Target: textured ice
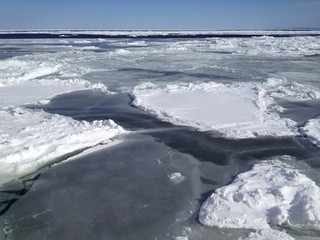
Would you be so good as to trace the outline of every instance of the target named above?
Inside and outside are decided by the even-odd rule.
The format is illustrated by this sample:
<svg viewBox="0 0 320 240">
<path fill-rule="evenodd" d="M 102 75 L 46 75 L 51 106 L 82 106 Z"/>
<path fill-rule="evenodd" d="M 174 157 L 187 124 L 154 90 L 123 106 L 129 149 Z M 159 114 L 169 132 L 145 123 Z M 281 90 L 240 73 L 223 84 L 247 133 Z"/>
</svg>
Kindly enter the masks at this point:
<svg viewBox="0 0 320 240">
<path fill-rule="evenodd" d="M 244 228 L 260 230 L 263 229 L 270 229 L 269 224 L 295 228 L 320 229 L 320 208 L 319 204 L 320 198 L 320 188 L 310 179 L 293 168 L 288 164 L 283 162 L 283 160 L 290 161 L 290 156 L 283 156 L 276 160 L 270 160 L 262 161 L 254 165 L 250 171 L 240 174 L 236 178 L 230 185 L 219 188 L 204 202 L 200 210 L 199 217 L 199 221 L 205 225 L 226 228 Z M 257 238 L 261 240 L 266 238 Z"/>
<path fill-rule="evenodd" d="M 2 60 L 0 60 L 0 107 L 9 106 L 17 106 L 29 103 L 38 102 L 58 94 L 77 90 L 90 89 L 98 89 L 98 90 L 110 93 L 105 85 L 101 83 L 91 83 L 74 75 L 70 77 L 70 72 L 76 72 L 80 69 L 75 69 L 69 65 L 67 65 L 57 59 L 61 55 L 55 54 L 39 54 L 37 55 L 29 55 Z"/>
<path fill-rule="evenodd" d="M 176 172 L 174 173 L 173 173 L 168 176 L 169 178 L 173 183 L 178 184 L 185 180 L 185 178 L 180 172 Z"/>
<path fill-rule="evenodd" d="M 278 115 L 274 101 L 270 94 L 274 91 L 269 86 L 270 82 L 260 84 L 254 83 L 244 83 L 224 84 L 212 82 L 208 83 L 168 85 L 162 88 L 150 83 L 145 83 L 138 86 L 133 90 L 133 105 L 157 115 L 160 119 L 180 125 L 184 125 L 194 127 L 202 131 L 214 130 L 229 138 L 250 138 L 258 136 L 290 136 L 295 134 L 295 122 L 289 119 L 282 118 Z"/>
<path fill-rule="evenodd" d="M 98 145 L 102 143 L 106 143 L 112 138 L 124 133 L 123 129 L 111 120 L 89 122 L 83 121 L 77 121 L 70 118 L 46 113 L 42 111 L 34 111 L 16 107 L 14 108 L 7 108 L 0 110 L 0 167 L 1 173 L 0 180 L 0 184 L 21 177 L 34 171 L 50 163 L 65 155 L 72 154 L 80 150 Z"/>
<path fill-rule="evenodd" d="M 315 118 L 317 119 L 312 119 L 307 122 L 304 127 L 303 126 L 300 130 L 304 136 L 305 136 L 313 143 L 319 147 L 320 147 L 320 118 Z"/>
<path fill-rule="evenodd" d="M 64 84 L 53 84 L 54 80 L 49 84 L 40 84 L 36 82 L 29 81 L 11 85 L 7 86 L 0 87 L 0 107 L 13 106 L 18 106 L 23 105 L 29 103 L 37 103 L 39 102 L 44 103 L 44 100 L 48 101 L 53 96 L 58 94 L 78 90 L 82 90 L 87 88 L 81 84 L 72 84 L 68 85 Z"/>
<path fill-rule="evenodd" d="M 95 89 L 109 93 L 106 86 L 101 83 L 92 83 L 78 77 L 85 73 L 85 68 L 75 66 L 72 62 L 68 64 L 64 54 L 71 55 L 74 53 L 68 53 L 39 53 L 14 57 L 8 59 L 0 60 L 0 167 L 1 173 L 0 180 L 0 184 L 4 183 L 31 173 L 44 166 L 59 159 L 63 159 L 84 149 L 92 147 L 102 143 L 106 143 L 112 138 L 124 132 L 123 129 L 112 121 L 79 122 L 70 118 L 57 115 L 53 115 L 39 111 L 28 110 L 19 106 L 31 103 L 43 103 L 55 95 L 76 90 L 91 89 Z"/>
<path fill-rule="evenodd" d="M 242 238 L 239 240 L 293 240 L 295 239 L 284 232 L 279 231 L 271 229 L 272 228 L 269 228 L 265 229 L 259 230 L 253 233 L 250 233 L 248 237 L 244 239 Z"/>
</svg>

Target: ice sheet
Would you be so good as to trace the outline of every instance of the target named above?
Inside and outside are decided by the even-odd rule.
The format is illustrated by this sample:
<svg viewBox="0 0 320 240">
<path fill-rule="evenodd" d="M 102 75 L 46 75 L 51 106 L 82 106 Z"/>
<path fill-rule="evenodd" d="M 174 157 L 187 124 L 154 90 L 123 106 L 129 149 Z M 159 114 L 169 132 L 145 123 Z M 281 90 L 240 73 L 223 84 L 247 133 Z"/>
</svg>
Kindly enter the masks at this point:
<svg viewBox="0 0 320 240">
<path fill-rule="evenodd" d="M 0 107 L 13 106 L 18 106 L 29 103 L 44 102 L 44 100 L 58 94 L 73 91 L 86 89 L 86 87 L 80 84 L 73 84 L 69 85 L 59 84 L 54 85 L 52 84 L 45 85 L 34 82 L 29 81 L 21 83 L 7 86 L 0 87 Z"/>
<path fill-rule="evenodd" d="M 145 83 L 138 86 L 132 91 L 133 101 L 133 105 L 157 115 L 162 120 L 171 122 L 178 125 L 184 125 L 194 127 L 202 131 L 214 130 L 220 133 L 224 136 L 230 138 L 250 138 L 258 136 L 290 136 L 295 134 L 295 122 L 289 119 L 280 118 L 277 112 L 277 108 L 272 97 L 270 95 L 271 88 L 265 88 L 266 84 L 248 83 L 244 83 L 224 84 L 212 82 L 208 83 L 168 85 L 162 88 L 150 83 Z"/>
<path fill-rule="evenodd" d="M 41 167 L 50 163 L 68 154 L 73 154 L 77 151 L 97 145 L 101 143 L 106 143 L 112 138 L 126 132 L 111 120 L 105 121 L 95 121 L 91 123 L 84 121 L 80 122 L 64 116 L 50 114 L 40 111 L 28 110 L 23 108 L 15 107 L 13 108 L 7 108 L 0 110 L 0 167 L 1 173 L 0 180 L 0 184 L 23 176 L 36 170 Z"/>
<path fill-rule="evenodd" d="M 270 160 L 262 161 L 254 165 L 250 171 L 240 174 L 236 178 L 230 185 L 216 189 L 214 193 L 204 202 L 200 210 L 199 217 L 200 222 L 206 225 L 227 228 L 244 228 L 260 230 L 262 229 L 270 229 L 269 224 L 295 228 L 320 229 L 320 208 L 319 204 L 320 198 L 320 188 L 310 179 L 293 168 L 282 160 L 290 161 L 293 160 L 288 156 L 282 156 L 275 160 Z M 266 230 L 266 234 L 270 234 L 270 230 Z M 258 235 L 262 235 L 264 231 L 260 231 Z M 266 239 L 261 237 L 257 239 Z"/>
<path fill-rule="evenodd" d="M 55 95 L 77 90 L 90 89 L 95 89 L 109 93 L 106 86 L 100 83 L 93 83 L 70 75 L 75 71 L 76 75 L 83 73 L 79 68 L 68 65 L 64 64 L 60 54 L 52 53 L 54 54 L 37 54 L 20 56 L 3 60 L 0 60 L 0 167 L 1 173 L 0 180 L 0 184 L 4 183 L 31 173 L 42 167 L 55 161 L 59 158 L 66 158 L 68 154 L 74 154 L 78 151 L 106 142 L 110 139 L 124 132 L 123 129 L 112 121 L 79 122 L 67 117 L 49 114 L 44 112 L 25 109 L 20 106 L 31 103 L 45 103 Z"/>
</svg>

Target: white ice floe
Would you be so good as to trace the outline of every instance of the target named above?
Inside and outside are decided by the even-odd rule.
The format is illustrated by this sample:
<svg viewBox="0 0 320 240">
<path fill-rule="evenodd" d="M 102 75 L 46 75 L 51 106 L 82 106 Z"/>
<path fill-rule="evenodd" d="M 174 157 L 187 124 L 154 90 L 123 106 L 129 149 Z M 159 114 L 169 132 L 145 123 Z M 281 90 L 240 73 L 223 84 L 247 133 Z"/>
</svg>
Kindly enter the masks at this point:
<svg viewBox="0 0 320 240">
<path fill-rule="evenodd" d="M 27 81 L 29 82 L 18 83 L 18 84 L 0 87 L 0 107 L 13 106 L 18 106 L 29 103 L 44 102 L 43 100 L 58 94 L 78 90 L 82 90 L 86 88 L 82 85 L 75 84 L 71 85 L 51 85 L 53 84 L 45 85 L 39 84 L 35 82 Z"/>
<path fill-rule="evenodd" d="M 77 77 L 72 76 L 74 71 L 79 76 L 85 72 L 82 67 L 73 67 L 64 57 L 63 53 L 46 54 L 38 54 L 18 56 L 13 58 L 0 60 L 0 173 L 0 184 L 23 176 L 33 172 L 42 167 L 55 161 L 59 158 L 67 158 L 65 156 L 97 145 L 101 143 L 106 143 L 110 139 L 124 132 L 123 129 L 112 121 L 79 122 L 68 117 L 53 115 L 44 112 L 22 108 L 21 106 L 30 103 L 46 103 L 55 95 L 77 90 L 93 89 L 109 93 L 106 86 L 101 83 L 92 83 Z"/>
<path fill-rule="evenodd" d="M 35 55 L 28 55 L 2 60 L 0 60 L 0 107 L 11 106 L 17 106 L 29 103 L 38 102 L 58 94 L 77 90 L 92 89 L 98 90 L 110 93 L 105 85 L 101 83 L 90 83 L 89 81 L 76 77 L 70 76 L 69 71 L 78 70 L 69 66 L 64 66 L 63 61 L 58 62 L 59 54 L 37 54 Z"/>
<path fill-rule="evenodd" d="M 320 229 L 320 189 L 316 183 L 286 163 L 291 161 L 290 156 L 282 156 L 277 159 L 265 160 L 254 165 L 250 171 L 238 175 L 231 184 L 218 189 L 205 201 L 201 207 L 199 215 L 199 221 L 205 225 L 226 228 L 243 228 L 260 230 L 265 229 L 269 229 L 258 232 L 254 236 L 262 235 L 256 239 L 272 239 L 261 237 L 264 235 L 276 234 L 281 235 L 282 233 L 271 232 L 269 224 L 283 226 L 291 228 Z M 286 240 L 291 238 L 282 238 Z"/>
<path fill-rule="evenodd" d="M 295 82 L 289 82 L 284 78 L 272 77 L 262 84 L 262 87 L 266 89 L 272 98 L 273 97 L 280 98 L 284 98 L 296 100 L 307 100 L 316 99 L 320 98 L 320 93 L 319 89 L 312 88 L 311 86 L 307 86 L 303 84 Z"/>
<path fill-rule="evenodd" d="M 302 134 L 306 137 L 313 143 L 319 147 L 320 147 L 320 118 L 315 118 L 317 119 L 312 119 L 308 121 L 307 122 L 304 127 L 303 126 L 300 130 Z"/>
<path fill-rule="evenodd" d="M 15 84 L 33 79 L 37 79 L 38 78 L 47 76 L 55 73 L 61 68 L 61 64 L 50 61 L 35 61 L 31 58 L 32 59 L 26 59 L 26 57 L 22 57 L 22 59 L 20 58 L 7 59 L 0 61 L 0 86 L 5 86 Z"/>
<path fill-rule="evenodd" d="M 54 161 L 58 158 L 102 143 L 106 143 L 112 138 L 117 136 L 125 131 L 111 120 L 105 121 L 95 121 L 90 123 L 85 121 L 77 121 L 67 117 L 56 115 L 46 113 L 42 111 L 29 110 L 22 108 L 5 108 L 0 111 L 0 184 L 25 175 L 30 173 Z"/>
<path fill-rule="evenodd" d="M 169 178 L 174 184 L 178 184 L 185 180 L 185 178 L 180 172 L 176 172 L 174 173 L 173 173 L 168 176 Z"/>
<path fill-rule="evenodd" d="M 277 111 L 281 108 L 276 105 L 274 100 L 271 96 L 275 88 L 269 87 L 270 83 L 252 83 L 248 82 L 228 84 L 210 82 L 208 83 L 167 85 L 166 87 L 159 87 L 151 83 L 145 83 L 138 86 L 132 91 L 133 105 L 143 110 L 153 113 L 162 120 L 172 122 L 173 124 L 191 126 L 203 131 L 211 130 L 216 131 L 229 138 L 250 138 L 258 136 L 290 136 L 295 134 L 295 122 L 289 119 L 281 118 Z"/>
<path fill-rule="evenodd" d="M 252 233 L 250 233 L 248 237 L 244 239 L 242 238 L 239 240 L 294 240 L 294 238 L 284 232 L 278 231 L 271 228 L 266 228 L 268 229 L 262 229 Z"/>
</svg>

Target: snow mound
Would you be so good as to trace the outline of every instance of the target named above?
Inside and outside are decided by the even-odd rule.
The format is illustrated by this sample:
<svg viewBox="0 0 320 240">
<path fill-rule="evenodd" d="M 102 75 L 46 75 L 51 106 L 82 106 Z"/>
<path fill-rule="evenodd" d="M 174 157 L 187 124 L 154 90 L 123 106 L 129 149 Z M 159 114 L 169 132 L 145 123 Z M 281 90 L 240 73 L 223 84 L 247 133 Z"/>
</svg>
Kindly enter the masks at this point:
<svg viewBox="0 0 320 240">
<path fill-rule="evenodd" d="M 259 230 L 253 233 L 250 233 L 248 237 L 243 240 L 293 240 L 295 239 L 284 232 L 279 231 L 268 228 L 269 229 L 265 229 Z M 243 238 L 239 239 L 242 240 L 242 239 Z"/>
<path fill-rule="evenodd" d="M 311 142 L 319 147 L 320 147 L 320 118 L 315 118 L 317 119 L 312 119 L 308 121 L 305 125 L 305 126 L 300 129 L 303 135 L 305 135 Z"/>
<path fill-rule="evenodd" d="M 0 110 L 0 169 L 1 173 L 0 180 L 0 184 L 4 183 L 31 173 L 65 155 L 71 154 L 83 149 L 92 147 L 102 143 L 107 143 L 111 139 L 125 132 L 123 128 L 111 121 L 113 120 L 88 122 L 84 121 L 80 122 L 64 116 L 48 114 L 42 111 L 35 111 L 22 108 L 6 108 Z"/>
<path fill-rule="evenodd" d="M 295 135 L 295 122 L 289 119 L 281 118 L 277 111 L 277 107 L 274 100 L 270 95 L 274 90 L 265 84 L 253 83 L 241 83 L 225 84 L 210 82 L 208 83 L 167 85 L 166 87 L 158 87 L 151 83 L 144 83 L 135 87 L 132 93 L 133 100 L 132 104 L 141 109 L 150 112 L 165 121 L 168 121 L 174 124 L 190 126 L 203 131 L 213 130 L 218 132 L 224 136 L 230 138 L 252 138 L 258 136 L 290 136 Z"/>
<path fill-rule="evenodd" d="M 277 160 L 270 160 L 262 161 L 254 166 L 250 171 L 238 175 L 230 185 L 219 188 L 204 202 L 200 210 L 199 217 L 199 221 L 205 225 L 226 228 L 243 228 L 260 230 L 263 229 L 270 229 L 269 224 L 297 228 L 320 229 L 320 188 L 310 179 L 293 168 L 288 164 L 282 161 L 292 159 L 288 156 L 284 156 Z"/>
</svg>

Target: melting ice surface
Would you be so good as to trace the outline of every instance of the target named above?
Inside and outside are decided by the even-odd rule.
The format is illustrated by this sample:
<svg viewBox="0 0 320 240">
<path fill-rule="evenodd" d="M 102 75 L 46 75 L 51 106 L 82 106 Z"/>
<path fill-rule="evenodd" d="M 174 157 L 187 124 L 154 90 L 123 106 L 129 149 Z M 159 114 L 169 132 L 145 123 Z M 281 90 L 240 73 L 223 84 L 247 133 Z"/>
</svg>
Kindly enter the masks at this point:
<svg viewBox="0 0 320 240">
<path fill-rule="evenodd" d="M 70 182 L 55 178 L 57 172 L 54 167 L 36 182 L 37 186 L 16 202 L 5 216 L 13 230 L 6 232 L 8 239 L 26 235 L 34 239 L 52 228 L 37 224 L 56 221 L 54 239 L 70 233 L 70 229 L 61 229 L 60 219 L 69 220 L 72 231 L 80 231 L 88 240 L 91 230 L 74 228 L 72 215 L 66 214 L 60 208 L 72 209 L 63 198 L 66 190 L 71 198 L 76 185 L 80 209 L 87 205 L 85 217 L 76 209 L 77 219 L 89 226 L 93 222 L 86 222 L 88 215 L 98 221 L 103 208 L 107 216 L 116 216 L 108 224 L 118 231 L 107 232 L 107 236 L 114 234 L 120 239 L 127 239 L 125 228 L 131 234 L 148 234 L 138 225 L 147 216 L 155 227 L 161 218 L 164 226 L 183 226 L 166 233 L 165 227 L 159 228 L 164 239 L 208 239 L 208 235 L 222 239 L 235 239 L 228 235 L 232 230 L 212 228 L 203 228 L 197 223 L 199 206 L 203 203 L 199 219 L 203 224 L 228 228 L 237 228 L 235 236 L 253 239 L 290 239 L 302 236 L 307 229 L 319 230 L 319 181 L 295 167 L 295 157 L 282 157 L 291 154 L 300 160 L 317 165 L 319 150 L 309 142 L 319 146 L 319 102 L 320 94 L 319 71 L 320 36 L 299 36 L 279 38 L 270 36 L 247 38 L 140 39 L 139 34 L 152 36 L 153 32 L 136 32 L 133 39 L 20 39 L 0 40 L 0 184 L 28 174 L 60 158 L 65 158 L 82 150 L 109 141 L 125 131 L 119 125 L 142 129 L 155 125 L 163 129 L 142 132 L 156 138 L 154 143 L 149 137 L 139 143 L 139 133 L 132 133 L 130 141 L 110 151 L 106 150 L 107 158 L 99 153 L 92 159 L 84 157 L 79 165 L 74 161 L 69 163 L 66 175 Z M 129 93 L 137 109 L 132 110 L 128 105 L 129 98 L 124 100 L 125 104 L 106 107 L 99 100 L 85 104 L 90 97 L 85 92 L 69 104 L 62 102 L 49 111 L 44 108 L 56 94 L 84 89 L 100 90 L 106 94 L 114 93 L 115 99 L 123 99 L 123 95 Z M 115 205 L 120 212 L 123 206 L 129 210 L 121 215 L 114 213 Z M 139 184 L 147 184 L 149 190 L 142 195 Z M 142 158 L 147 174 L 141 174 L 139 164 Z M 25 103 L 37 103 L 38 109 L 27 107 Z M 131 203 L 141 207 L 138 214 L 131 207 Z M 104 231 L 94 224 L 94 235 Z M 168 204 L 171 200 L 175 203 L 168 216 Z M 175 209 L 186 218 L 173 219 L 176 214 Z M 161 198 L 164 187 L 168 190 L 166 199 Z M 247 165 L 254 159 L 255 164 L 250 171 Z M 61 193 L 50 198 L 47 191 Z M 48 210 L 48 200 L 56 203 Z M 100 209 L 89 206 L 93 200 Z M 85 186 L 92 186 L 90 197 Z M 255 231 L 247 235 L 249 231 L 238 228 L 249 228 Z M 66 171 L 62 163 L 57 171 Z M 130 221 L 128 226 L 122 226 L 124 220 Z M 290 234 L 278 230 L 289 228 Z M 164 36 L 172 33 L 161 32 L 156 34 Z M 172 125 L 187 126 L 180 130 Z M 139 215 L 136 222 L 131 212 Z M 105 199 L 111 202 L 110 206 L 105 206 Z M 154 219 L 151 212 L 156 212 L 158 217 Z M 152 206 L 154 211 L 148 212 L 148 206 Z M 135 195 L 133 189 L 138 189 L 139 194 Z M 173 124 L 163 123 L 156 118 Z M 142 201 L 151 200 L 149 205 Z M 113 155 L 120 163 L 113 161 Z M 46 189 L 48 183 L 53 189 Z M 126 33 L 112 32 L 113 35 Z M 77 94 L 69 94 L 72 99 Z M 113 196 L 109 190 L 117 192 Z M 162 203 L 157 207 L 157 199 Z M 77 105 L 85 107 L 78 110 Z M 186 168 L 185 159 L 189 160 Z M 208 198 L 208 191 L 213 194 Z M 130 163 L 123 161 L 133 159 Z M 80 165 L 83 173 L 78 171 Z"/>
</svg>

